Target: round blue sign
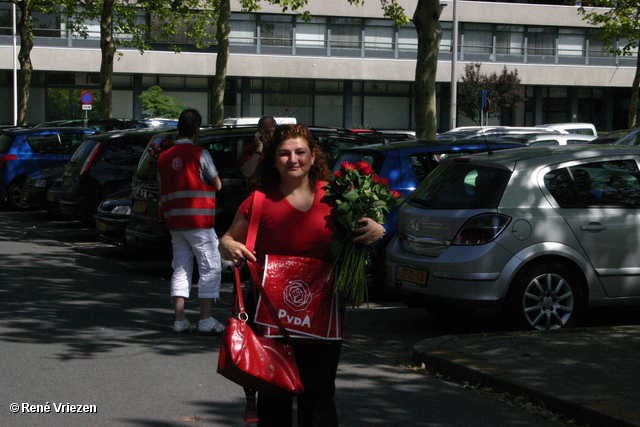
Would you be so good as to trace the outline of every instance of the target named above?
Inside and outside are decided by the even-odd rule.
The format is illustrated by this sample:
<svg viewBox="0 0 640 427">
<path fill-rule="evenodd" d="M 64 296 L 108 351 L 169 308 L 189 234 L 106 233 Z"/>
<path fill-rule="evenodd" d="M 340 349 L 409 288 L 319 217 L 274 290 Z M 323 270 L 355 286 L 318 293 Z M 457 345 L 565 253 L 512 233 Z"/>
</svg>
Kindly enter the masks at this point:
<svg viewBox="0 0 640 427">
<path fill-rule="evenodd" d="M 93 96 L 91 92 L 87 91 L 83 91 L 81 95 L 81 100 L 82 104 L 86 105 L 90 105 L 91 104 L 93 100 Z"/>
</svg>

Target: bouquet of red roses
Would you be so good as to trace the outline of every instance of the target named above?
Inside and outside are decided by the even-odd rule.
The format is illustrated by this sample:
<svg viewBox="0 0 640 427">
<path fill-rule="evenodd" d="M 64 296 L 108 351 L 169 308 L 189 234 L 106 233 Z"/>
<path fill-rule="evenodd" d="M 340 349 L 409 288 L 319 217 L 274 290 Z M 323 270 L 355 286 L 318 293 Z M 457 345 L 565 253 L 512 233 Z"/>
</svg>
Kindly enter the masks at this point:
<svg viewBox="0 0 640 427">
<path fill-rule="evenodd" d="M 386 221 L 386 215 L 405 198 L 398 193 L 388 188 L 388 180 L 380 177 L 374 173 L 370 165 L 362 161 L 355 164 L 345 162 L 341 164 L 341 170 L 334 173 L 334 180 L 326 184 L 326 194 L 335 204 L 334 213 L 337 229 L 333 236 L 332 251 L 337 261 L 341 261 L 340 267 L 336 281 L 336 290 L 341 291 L 347 300 L 354 306 L 358 306 L 367 299 L 366 267 L 370 262 L 372 248 L 352 241 L 357 235 L 354 231 L 362 225 L 357 221 L 364 217 L 368 217 L 382 224 Z"/>
</svg>

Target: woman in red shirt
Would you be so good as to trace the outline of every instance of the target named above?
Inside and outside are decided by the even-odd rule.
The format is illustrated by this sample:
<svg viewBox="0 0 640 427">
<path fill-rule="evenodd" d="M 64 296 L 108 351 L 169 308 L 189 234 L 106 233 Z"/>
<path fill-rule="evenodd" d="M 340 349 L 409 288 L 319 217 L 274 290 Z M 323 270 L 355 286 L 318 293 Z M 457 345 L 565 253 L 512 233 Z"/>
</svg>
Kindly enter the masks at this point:
<svg viewBox="0 0 640 427">
<path fill-rule="evenodd" d="M 264 156 L 254 176 L 255 189 L 266 194 L 262 207 L 255 248 L 255 254 L 248 250 L 245 245 L 253 200 L 253 194 L 246 199 L 240 207 L 229 230 L 220 240 L 220 251 L 223 258 L 240 265 L 247 259 L 262 262 L 265 254 L 286 255 L 331 260 L 331 235 L 334 231 L 331 208 L 324 196 L 324 184 L 330 175 L 323 152 L 304 124 L 277 127 L 269 144 L 264 147 Z M 336 409 L 333 397 L 335 390 L 335 380 L 342 342 L 337 340 L 323 342 L 294 340 L 294 350 L 305 392 L 298 397 L 298 427 L 329 427 L 338 425 Z M 287 427 L 293 425 L 292 400 L 261 394 L 258 401 L 259 426 Z M 382 225 L 369 218 L 361 218 L 362 227 L 358 229 L 359 235 L 354 241 L 365 244 L 373 244 L 385 233 Z"/>
</svg>

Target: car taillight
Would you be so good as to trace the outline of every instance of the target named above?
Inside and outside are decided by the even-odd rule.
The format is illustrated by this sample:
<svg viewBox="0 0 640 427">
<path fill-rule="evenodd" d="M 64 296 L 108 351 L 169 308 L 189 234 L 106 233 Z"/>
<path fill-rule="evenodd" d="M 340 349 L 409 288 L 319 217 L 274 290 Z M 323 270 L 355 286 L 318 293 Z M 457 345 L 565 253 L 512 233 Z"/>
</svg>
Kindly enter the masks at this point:
<svg viewBox="0 0 640 427">
<path fill-rule="evenodd" d="M 8 155 L 0 156 L 0 172 L 1 172 L 5 169 L 7 162 L 8 162 L 12 160 L 17 160 L 17 156 L 13 154 L 6 154 Z"/>
<path fill-rule="evenodd" d="M 487 243 L 493 240 L 503 231 L 510 221 L 511 218 L 505 215 L 494 213 L 488 213 L 479 215 L 468 220 L 460 230 L 452 243 L 454 245 L 475 245 Z"/>
<path fill-rule="evenodd" d="M 91 165 L 91 164 L 98 152 L 100 147 L 101 147 L 101 143 L 99 143 L 95 145 L 95 146 L 91 151 L 87 157 L 82 167 L 80 174 L 87 172 Z"/>
</svg>

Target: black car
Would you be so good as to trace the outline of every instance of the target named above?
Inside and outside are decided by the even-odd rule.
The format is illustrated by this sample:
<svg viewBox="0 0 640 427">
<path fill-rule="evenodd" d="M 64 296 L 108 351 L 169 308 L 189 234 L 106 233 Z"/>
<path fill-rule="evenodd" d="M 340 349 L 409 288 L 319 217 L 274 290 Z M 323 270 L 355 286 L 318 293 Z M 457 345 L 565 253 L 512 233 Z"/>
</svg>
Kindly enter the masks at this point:
<svg viewBox="0 0 640 427">
<path fill-rule="evenodd" d="M 62 181 L 65 165 L 63 164 L 58 166 L 38 171 L 33 173 L 28 176 L 23 187 L 22 195 L 25 201 L 30 207 L 38 209 L 45 209 L 51 213 L 55 214 L 59 214 L 59 207 L 56 199 L 52 197 L 49 199 L 49 193 L 56 180 Z"/>
<path fill-rule="evenodd" d="M 253 141 L 257 127 L 233 127 L 203 128 L 196 138 L 196 144 L 205 147 L 211 154 L 222 181 L 222 187 L 216 196 L 216 230 L 219 235 L 225 232 L 232 220 L 236 208 L 247 195 L 247 184 L 238 165 L 242 149 Z M 170 241 L 170 235 L 164 224 L 164 220 L 158 214 L 159 186 L 157 175 L 157 151 L 153 148 L 163 146 L 163 142 L 176 138 L 175 133 L 163 133 L 155 136 L 143 154 L 133 177 L 131 197 L 133 205 L 130 222 L 126 229 L 127 244 L 134 247 L 152 247 L 167 246 Z"/>
<path fill-rule="evenodd" d="M 94 129 L 103 132 L 118 130 L 135 129 L 147 128 L 151 126 L 144 121 L 133 119 L 111 118 L 105 119 L 77 119 L 59 120 L 41 123 L 33 127 L 35 128 L 56 126 L 59 127 L 73 127 Z"/>
<path fill-rule="evenodd" d="M 86 222 L 92 222 L 99 204 L 108 196 L 130 181 L 142 154 L 151 138 L 158 133 L 159 129 L 149 128 L 110 132 L 86 139 L 67 163 L 64 171 L 62 193 L 59 201 L 61 214 L 65 217 L 79 219 Z"/>
<path fill-rule="evenodd" d="M 253 142 L 257 127 L 220 127 L 204 128 L 197 137 L 195 143 L 206 148 L 211 154 L 222 181 L 222 188 L 216 197 L 217 202 L 216 213 L 216 231 L 220 237 L 229 227 L 239 205 L 248 195 L 248 187 L 238 165 L 243 148 Z M 150 153 L 164 141 L 168 139 L 169 133 L 157 135 L 151 142 L 141 159 L 132 181 L 132 194 L 133 206 L 130 223 L 126 230 L 127 243 L 132 246 L 155 247 L 169 244 L 170 236 L 163 219 L 158 216 L 159 185 L 157 179 L 156 157 Z M 386 141 L 384 136 L 375 132 L 356 132 L 344 129 L 317 127 L 309 127 L 310 132 L 317 139 L 331 166 L 335 163 L 340 149 Z"/>
<path fill-rule="evenodd" d="M 131 182 L 124 185 L 117 191 L 103 200 L 98 207 L 97 212 L 94 217 L 96 227 L 99 231 L 98 240 L 104 243 L 120 246 L 125 246 L 126 242 L 125 235 L 125 228 L 129 223 L 131 211 Z"/>
</svg>

